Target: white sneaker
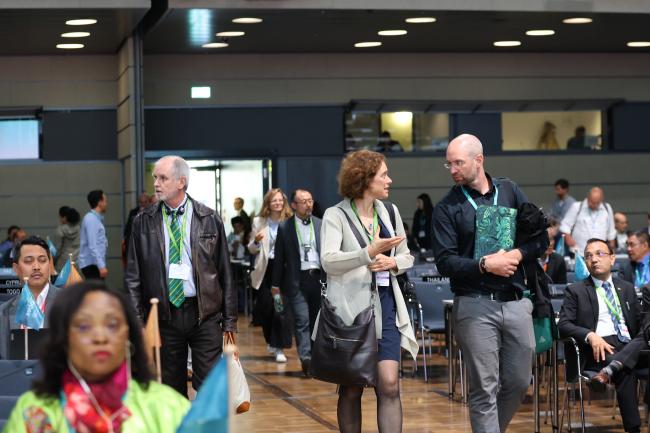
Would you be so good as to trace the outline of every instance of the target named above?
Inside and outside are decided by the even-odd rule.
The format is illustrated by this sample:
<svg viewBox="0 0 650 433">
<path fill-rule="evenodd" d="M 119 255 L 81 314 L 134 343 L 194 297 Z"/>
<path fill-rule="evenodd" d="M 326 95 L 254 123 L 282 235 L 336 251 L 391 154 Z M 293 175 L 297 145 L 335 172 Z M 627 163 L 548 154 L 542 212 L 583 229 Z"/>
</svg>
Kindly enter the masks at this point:
<svg viewBox="0 0 650 433">
<path fill-rule="evenodd" d="M 277 350 L 276 354 L 275 355 L 275 359 L 276 363 L 286 363 L 287 361 L 287 359 L 282 350 Z"/>
<path fill-rule="evenodd" d="M 267 352 L 272 355 L 275 355 L 277 350 L 276 348 L 272 347 L 268 344 L 267 345 Z"/>
</svg>

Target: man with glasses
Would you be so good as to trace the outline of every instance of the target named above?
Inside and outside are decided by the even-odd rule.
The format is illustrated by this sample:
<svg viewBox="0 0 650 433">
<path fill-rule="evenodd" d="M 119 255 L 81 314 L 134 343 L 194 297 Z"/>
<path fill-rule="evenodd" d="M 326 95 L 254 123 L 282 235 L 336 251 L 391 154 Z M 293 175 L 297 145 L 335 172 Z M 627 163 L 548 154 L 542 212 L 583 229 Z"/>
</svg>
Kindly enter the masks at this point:
<svg viewBox="0 0 650 433">
<path fill-rule="evenodd" d="M 627 241 L 627 253 L 630 260 L 619 272 L 621 278 L 632 283 L 639 293 L 642 287 L 650 284 L 650 235 L 644 230 L 629 235 Z"/>
<path fill-rule="evenodd" d="M 454 293 L 453 326 L 468 368 L 470 418 L 473 432 L 497 433 L 504 432 L 519 406 L 529 386 L 535 343 L 532 321 L 532 303 L 521 294 L 524 287 L 523 262 L 531 263 L 543 254 L 548 244 L 548 236 L 539 236 L 532 242 L 514 246 L 517 208 L 529 201 L 516 184 L 509 179 L 492 177 L 484 171 L 484 156 L 481 142 L 474 135 L 464 134 L 451 141 L 447 149 L 445 167 L 449 170 L 455 185 L 435 207 L 433 220 L 434 252 L 437 267 L 441 274 L 450 278 L 451 288 Z"/>
<path fill-rule="evenodd" d="M 632 284 L 618 278 L 612 277 L 611 269 L 615 261 L 615 256 L 609 243 L 601 239 L 592 238 L 587 241 L 584 253 L 585 260 L 590 276 L 567 287 L 558 325 L 559 333 L 562 338 L 572 337 L 581 347 L 580 351 L 583 370 L 599 371 L 614 359 L 616 360 L 607 372 L 602 372 L 591 382 L 597 390 L 602 389 L 613 375 L 614 371 L 625 370 L 625 374 L 614 375 L 618 401 L 625 432 L 640 432 L 640 420 L 638 408 L 637 389 L 638 380 L 634 372 L 638 359 L 638 354 L 624 349 L 636 335 L 640 327 L 640 305 Z"/>
<path fill-rule="evenodd" d="M 613 249 L 615 245 L 616 233 L 613 211 L 611 205 L 604 201 L 604 193 L 602 189 L 598 187 L 592 187 L 589 192 L 587 198 L 580 202 L 573 203 L 565 215 L 561 223 L 560 230 L 564 235 L 565 242 L 567 246 L 577 253 L 582 253 L 585 248 L 587 240 L 591 238 L 597 238 L 606 240 Z"/>
<path fill-rule="evenodd" d="M 320 239 L 321 219 L 312 216 L 314 201 L 310 192 L 303 189 L 296 189 L 291 196 L 291 206 L 294 211 L 294 215 L 279 226 L 275 246 L 275 258 L 271 291 L 273 295 L 282 293 L 287 300 L 293 314 L 297 350 L 300 359 L 303 372 L 308 377 L 311 360 L 311 336 L 320 306 L 320 268 Z"/>
</svg>

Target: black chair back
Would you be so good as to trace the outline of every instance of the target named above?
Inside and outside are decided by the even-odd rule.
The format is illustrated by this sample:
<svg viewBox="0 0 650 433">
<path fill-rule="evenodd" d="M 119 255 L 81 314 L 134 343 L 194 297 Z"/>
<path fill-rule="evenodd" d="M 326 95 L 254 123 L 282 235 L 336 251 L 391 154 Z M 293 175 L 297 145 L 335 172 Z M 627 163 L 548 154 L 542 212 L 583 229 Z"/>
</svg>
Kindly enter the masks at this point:
<svg viewBox="0 0 650 433">
<path fill-rule="evenodd" d="M 0 394 L 4 396 L 19 396 L 31 388 L 32 381 L 42 373 L 42 369 L 38 361 L 28 360 L 0 360 L 0 390 Z"/>
</svg>

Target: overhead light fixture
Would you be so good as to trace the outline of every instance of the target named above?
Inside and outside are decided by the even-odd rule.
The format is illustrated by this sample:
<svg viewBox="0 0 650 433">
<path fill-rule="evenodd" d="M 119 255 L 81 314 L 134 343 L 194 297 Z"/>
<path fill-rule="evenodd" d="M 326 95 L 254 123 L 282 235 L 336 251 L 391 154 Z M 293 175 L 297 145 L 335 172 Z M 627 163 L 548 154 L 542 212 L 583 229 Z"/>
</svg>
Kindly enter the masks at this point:
<svg viewBox="0 0 650 433">
<path fill-rule="evenodd" d="M 575 17 L 571 18 L 563 19 L 563 23 L 568 24 L 585 24 L 592 23 L 593 20 L 591 18 L 581 17 Z"/>
<path fill-rule="evenodd" d="M 56 45 L 56 48 L 63 49 L 79 49 L 84 48 L 84 44 L 74 43 L 61 43 Z"/>
<path fill-rule="evenodd" d="M 377 47 L 382 45 L 382 43 L 380 42 L 359 42 L 354 44 L 354 46 L 358 48 L 364 48 Z"/>
<path fill-rule="evenodd" d="M 241 18 L 236 18 L 232 20 L 233 23 L 246 24 L 253 24 L 260 23 L 264 20 L 260 18 L 250 17 L 239 17 Z"/>
<path fill-rule="evenodd" d="M 404 20 L 408 23 L 416 24 L 429 23 L 433 23 L 437 21 L 436 18 L 432 17 L 414 17 L 410 18 L 406 18 L 408 19 Z"/>
<path fill-rule="evenodd" d="M 495 41 L 493 44 L 494 46 L 499 47 L 511 47 L 520 46 L 522 42 L 518 41 L 512 40 L 510 41 Z"/>
<path fill-rule="evenodd" d="M 211 87 L 209 86 L 195 86 L 191 87 L 191 98 L 194 99 L 209 99 L 211 96 Z"/>
<path fill-rule="evenodd" d="M 88 32 L 69 32 L 61 34 L 61 37 L 68 38 L 81 38 L 90 36 L 90 33 Z"/>
<path fill-rule="evenodd" d="M 639 48 L 650 47 L 650 41 L 629 41 L 631 42 L 627 42 L 627 46 L 630 47 L 635 48 Z"/>
<path fill-rule="evenodd" d="M 88 19 L 75 19 L 66 21 L 66 25 L 77 26 L 89 25 L 96 24 L 98 20 L 94 19 L 86 18 Z"/>
<path fill-rule="evenodd" d="M 526 30 L 526 35 L 531 36 L 550 36 L 555 34 L 555 30 L 528 30 L 527 32 Z"/>
<path fill-rule="evenodd" d="M 224 42 L 215 42 L 211 43 L 207 43 L 202 45 L 203 48 L 224 48 L 229 46 L 229 44 Z"/>
<path fill-rule="evenodd" d="M 407 34 L 407 30 L 382 30 L 378 32 L 378 35 L 383 36 L 399 36 Z"/>
<path fill-rule="evenodd" d="M 220 32 L 216 33 L 216 36 L 219 37 L 235 37 L 244 36 L 245 34 L 245 32 L 241 31 L 223 31 L 225 32 Z"/>
</svg>

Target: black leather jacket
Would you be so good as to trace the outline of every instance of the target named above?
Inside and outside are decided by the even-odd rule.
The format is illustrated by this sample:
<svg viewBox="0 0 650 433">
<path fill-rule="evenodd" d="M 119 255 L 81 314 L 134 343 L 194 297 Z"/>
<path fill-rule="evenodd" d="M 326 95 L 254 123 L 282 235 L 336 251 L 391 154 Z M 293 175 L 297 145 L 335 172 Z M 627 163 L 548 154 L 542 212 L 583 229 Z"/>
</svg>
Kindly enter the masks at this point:
<svg viewBox="0 0 650 433">
<path fill-rule="evenodd" d="M 222 330 L 236 332 L 237 316 L 237 294 L 232 281 L 230 262 L 225 233 L 222 221 L 215 211 L 190 198 L 192 203 L 191 238 L 191 254 L 194 281 L 197 291 L 199 310 L 199 321 L 217 314 L 222 318 Z M 165 261 L 165 244 L 163 228 L 162 203 L 144 209 L 134 218 L 131 236 L 129 240 L 125 281 L 137 311 L 141 318 L 147 318 L 150 307 L 149 298 L 159 298 L 159 316 L 161 320 L 170 320 L 170 305 L 167 294 L 168 288 Z"/>
</svg>

